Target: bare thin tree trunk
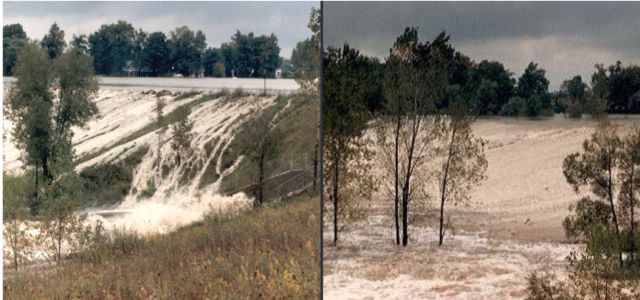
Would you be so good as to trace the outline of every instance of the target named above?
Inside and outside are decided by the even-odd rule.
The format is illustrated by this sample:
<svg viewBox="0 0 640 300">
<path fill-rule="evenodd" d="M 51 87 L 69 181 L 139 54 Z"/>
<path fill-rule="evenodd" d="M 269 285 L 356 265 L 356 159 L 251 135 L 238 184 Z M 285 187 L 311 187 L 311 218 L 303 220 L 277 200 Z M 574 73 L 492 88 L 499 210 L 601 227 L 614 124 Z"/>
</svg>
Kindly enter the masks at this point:
<svg viewBox="0 0 640 300">
<path fill-rule="evenodd" d="M 411 179 L 413 169 L 414 157 L 414 152 L 418 131 L 420 124 L 420 116 L 416 115 L 416 119 L 414 120 L 412 125 L 411 142 L 408 150 L 407 163 L 407 168 L 405 177 L 405 181 L 403 187 L 402 195 L 403 215 L 402 217 L 403 221 L 403 235 L 402 242 L 403 246 L 406 246 L 408 242 L 408 209 Z"/>
<path fill-rule="evenodd" d="M 38 166 L 39 165 L 35 164 L 35 170 L 34 174 L 35 178 L 35 187 L 33 205 L 31 209 L 32 214 L 35 214 L 39 208 L 38 191 Z"/>
<path fill-rule="evenodd" d="M 617 215 L 615 209 L 613 196 L 612 175 L 612 168 L 611 163 L 608 168 L 608 186 L 607 188 L 609 201 L 611 209 L 614 224 L 616 233 L 617 236 L 620 237 L 619 223 L 618 222 Z M 623 267 L 622 251 L 619 251 L 618 256 L 619 263 L 621 268 Z"/>
<path fill-rule="evenodd" d="M 334 172 L 333 189 L 333 210 L 334 210 L 333 214 L 334 236 L 334 246 L 338 245 L 337 244 L 338 238 L 338 191 L 339 167 L 338 163 L 339 161 L 337 154 L 335 159 L 334 157 Z"/>
<path fill-rule="evenodd" d="M 158 147 L 157 166 L 157 172 L 158 178 L 161 178 L 161 144 L 162 136 L 160 132 L 158 134 Z M 160 130 L 162 130 L 161 128 Z"/>
<path fill-rule="evenodd" d="M 439 223 L 440 227 L 439 234 L 439 246 L 443 245 L 443 240 L 445 232 L 444 227 L 444 208 L 446 197 L 446 189 L 450 165 L 453 152 L 453 145 L 455 140 L 456 130 L 455 126 L 452 130 L 452 135 L 449 147 L 447 162 L 444 169 L 442 187 L 441 194 L 440 217 Z"/>
<path fill-rule="evenodd" d="M 394 196 L 394 212 L 396 240 L 396 245 L 400 245 L 400 234 L 398 208 L 399 210 L 399 187 L 398 189 L 399 181 L 399 139 L 401 123 L 398 115 L 396 126 L 395 139 L 395 163 L 394 168 L 395 174 L 395 182 L 394 187 L 395 191 Z"/>
<path fill-rule="evenodd" d="M 318 156 L 319 142 L 317 137 L 315 144 L 314 150 L 313 167 L 313 188 L 315 189 L 317 185 L 318 171 Z M 305 164 L 306 166 L 306 162 L 305 160 Z"/>
<path fill-rule="evenodd" d="M 633 260 L 636 245 L 635 244 L 635 239 L 634 237 L 635 233 L 634 210 L 635 201 L 634 188 L 635 166 L 633 165 L 631 166 L 630 183 L 629 199 L 630 203 L 630 234 L 631 248 L 632 250 L 630 254 L 630 255 Z"/>
<path fill-rule="evenodd" d="M 18 233 L 16 231 L 20 230 L 19 229 L 19 225 L 17 219 L 15 219 L 10 222 L 13 222 L 13 226 L 10 230 L 9 236 L 9 240 L 12 247 L 14 266 L 14 270 L 17 271 L 18 269 L 18 255 L 17 250 L 18 246 L 17 242 L 18 236 L 17 238 Z"/>
<path fill-rule="evenodd" d="M 46 179 L 52 179 L 52 175 L 50 173 L 48 166 L 48 158 L 49 157 L 45 156 L 41 158 L 41 161 L 43 173 L 43 178 Z"/>
<path fill-rule="evenodd" d="M 58 229 L 57 236 L 58 234 L 57 241 L 57 257 L 58 261 L 61 260 L 61 246 L 63 233 L 62 232 L 62 220 L 60 219 L 58 219 Z"/>
<path fill-rule="evenodd" d="M 258 188 L 257 186 L 258 192 L 258 201 L 260 206 L 262 206 L 264 201 L 264 196 L 263 192 L 264 188 L 264 163 L 265 157 L 264 159 L 264 154 L 261 154 L 259 164 L 259 169 Z"/>
</svg>

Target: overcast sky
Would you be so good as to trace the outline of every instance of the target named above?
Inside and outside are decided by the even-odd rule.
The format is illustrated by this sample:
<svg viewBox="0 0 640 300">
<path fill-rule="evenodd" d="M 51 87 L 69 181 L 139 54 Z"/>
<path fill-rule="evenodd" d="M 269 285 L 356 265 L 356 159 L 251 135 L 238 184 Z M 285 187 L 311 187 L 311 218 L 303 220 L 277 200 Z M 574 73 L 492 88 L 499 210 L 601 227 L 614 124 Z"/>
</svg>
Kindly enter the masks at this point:
<svg viewBox="0 0 640 300">
<path fill-rule="evenodd" d="M 530 61 L 536 62 L 547 71 L 551 91 L 557 89 L 563 80 L 578 74 L 588 81 L 596 63 L 612 64 L 619 60 L 626 65 L 630 63 L 640 64 L 640 2 L 619 3 L 591 2 L 565 2 L 561 3 L 539 2 L 484 3 L 480 2 L 413 2 L 393 3 L 387 2 L 351 3 L 325 2 L 323 9 L 324 44 L 338 46 L 346 42 L 368 55 L 386 56 L 396 37 L 401 34 L 406 26 L 418 26 L 421 40 L 431 40 L 444 30 L 451 35 L 451 42 L 454 47 L 477 62 L 484 59 L 500 61 L 511 71 L 519 76 Z"/>
<path fill-rule="evenodd" d="M 219 47 L 221 43 L 229 41 L 236 29 L 246 33 L 251 31 L 258 35 L 275 33 L 278 38 L 281 49 L 280 55 L 289 58 L 297 42 L 309 37 L 311 33 L 307 26 L 312 6 L 319 8 L 319 2 L 244 2 L 240 3 L 226 2 L 7 2 L 3 2 L 3 25 L 21 23 L 29 38 L 40 39 L 45 35 L 52 23 L 56 22 L 65 32 L 65 38 L 68 42 L 74 34 L 89 34 L 95 31 L 103 24 L 110 24 L 122 19 L 128 21 L 136 28 L 142 28 L 145 32 L 161 31 L 168 35 L 170 31 L 185 24 L 193 30 L 203 30 L 208 46 Z"/>
</svg>

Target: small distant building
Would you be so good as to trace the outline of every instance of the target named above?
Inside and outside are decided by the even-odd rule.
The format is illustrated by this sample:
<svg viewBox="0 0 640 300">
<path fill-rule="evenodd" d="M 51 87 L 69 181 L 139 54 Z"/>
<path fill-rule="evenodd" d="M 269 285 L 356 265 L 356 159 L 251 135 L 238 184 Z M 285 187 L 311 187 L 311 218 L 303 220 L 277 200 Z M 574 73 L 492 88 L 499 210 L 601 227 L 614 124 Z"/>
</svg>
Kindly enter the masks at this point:
<svg viewBox="0 0 640 300">
<path fill-rule="evenodd" d="M 277 68 L 275 71 L 275 77 L 278 78 L 282 78 L 283 73 L 281 68 Z"/>
<path fill-rule="evenodd" d="M 125 65 L 125 66 L 122 70 L 123 73 L 125 77 L 137 77 L 144 76 L 144 72 L 134 65 L 133 61 L 132 60 L 128 60 Z"/>
</svg>

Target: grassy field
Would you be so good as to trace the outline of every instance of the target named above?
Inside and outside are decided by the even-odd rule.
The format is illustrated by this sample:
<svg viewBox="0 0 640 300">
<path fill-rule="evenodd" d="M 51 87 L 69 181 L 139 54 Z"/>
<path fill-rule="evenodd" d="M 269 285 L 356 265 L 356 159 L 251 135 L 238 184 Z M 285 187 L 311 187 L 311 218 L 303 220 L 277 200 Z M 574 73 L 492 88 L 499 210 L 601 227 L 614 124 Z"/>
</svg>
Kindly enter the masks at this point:
<svg viewBox="0 0 640 300">
<path fill-rule="evenodd" d="M 4 299 L 258 299 L 308 299 L 317 298 L 319 293 L 320 240 L 319 231 L 319 197 L 304 195 L 287 202 L 260 209 L 248 209 L 233 215 L 210 215 L 204 221 L 188 226 L 170 234 L 142 237 L 127 233 L 116 234 L 113 239 L 97 240 L 91 250 L 79 253 L 53 266 L 34 267 L 15 273 L 5 268 L 3 287 Z"/>
</svg>

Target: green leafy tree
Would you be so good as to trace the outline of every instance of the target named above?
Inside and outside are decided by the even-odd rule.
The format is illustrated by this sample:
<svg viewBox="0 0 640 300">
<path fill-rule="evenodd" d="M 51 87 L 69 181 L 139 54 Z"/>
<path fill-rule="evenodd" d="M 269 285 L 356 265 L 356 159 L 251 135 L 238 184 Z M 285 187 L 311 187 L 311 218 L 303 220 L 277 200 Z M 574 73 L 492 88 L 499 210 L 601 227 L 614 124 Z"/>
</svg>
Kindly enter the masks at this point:
<svg viewBox="0 0 640 300">
<path fill-rule="evenodd" d="M 617 134 L 617 126 L 611 123 L 601 123 L 590 139 L 583 143 L 583 153 L 575 153 L 566 157 L 563 163 L 563 172 L 568 183 L 573 187 L 577 193 L 582 186 L 589 187 L 594 196 L 608 204 L 612 220 L 612 229 L 619 238 L 621 233 L 621 227 L 615 194 L 621 184 L 615 178 L 616 171 L 621 158 L 622 148 L 621 140 Z M 619 261 L 621 267 L 623 263 L 622 258 L 622 253 L 620 250 L 619 255 Z"/>
<path fill-rule="evenodd" d="M 312 93 L 317 93 L 318 89 L 320 73 L 320 32 L 321 28 L 320 23 L 320 10 L 312 7 L 312 10 L 308 27 L 312 31 L 313 35 L 309 38 L 297 43 L 291 54 L 291 62 L 294 74 L 294 77 L 303 90 Z"/>
<path fill-rule="evenodd" d="M 459 100 L 450 104 L 447 115 L 441 128 L 440 140 L 442 145 L 436 151 L 443 159 L 442 167 L 436 171 L 437 184 L 440 188 L 439 242 L 442 246 L 446 230 L 450 225 L 450 217 L 445 221 L 445 203 L 456 205 L 460 204 L 468 205 L 471 191 L 480 182 L 486 179 L 485 173 L 488 165 L 484 152 L 485 141 L 481 138 L 474 135 L 471 126 L 475 119 L 469 112 L 466 101 Z"/>
<path fill-rule="evenodd" d="M 482 79 L 478 87 L 475 92 L 475 95 L 473 105 L 475 112 L 480 115 L 491 115 L 497 112 L 498 102 L 498 85 L 496 82 L 485 79 Z"/>
<path fill-rule="evenodd" d="M 552 112 L 551 107 L 550 96 L 548 92 L 548 88 L 549 82 L 546 78 L 544 69 L 538 68 L 537 64 L 531 62 L 527 67 L 524 72 L 518 80 L 517 89 L 517 95 L 525 100 L 526 111 L 526 115 L 532 117 L 543 115 Z"/>
<path fill-rule="evenodd" d="M 238 30 L 231 38 L 231 42 L 225 43 L 221 46 L 221 53 L 225 64 L 226 76 L 262 78 L 262 77 L 273 78 L 275 75 L 275 70 L 280 64 L 280 58 L 279 54 L 280 50 L 277 37 L 273 34 L 269 36 L 264 35 L 256 36 L 251 32 L 247 34 L 243 34 Z"/>
<path fill-rule="evenodd" d="M 142 30 L 143 29 L 139 29 L 134 33 L 133 52 L 133 57 L 131 61 L 127 62 L 126 67 L 132 67 L 137 68 L 141 73 L 149 72 L 149 70 L 145 64 L 145 55 L 144 50 L 147 43 L 148 33 Z"/>
<path fill-rule="evenodd" d="M 510 98 L 508 102 L 503 106 L 500 112 L 500 115 L 507 116 L 526 116 L 527 114 L 526 100 L 524 98 L 517 96 Z"/>
<path fill-rule="evenodd" d="M 133 26 L 129 23 L 125 21 L 119 21 L 116 23 L 102 25 L 99 30 L 91 34 L 88 39 L 90 47 L 89 52 L 93 60 L 94 69 L 96 73 L 106 75 L 118 75 L 122 73 L 124 68 L 129 61 L 133 61 L 135 57 L 134 52 L 135 48 L 136 32 Z"/>
<path fill-rule="evenodd" d="M 65 138 L 71 134 L 71 127 L 75 126 L 80 127 L 84 126 L 91 118 L 98 114 L 98 109 L 96 104 L 93 100 L 98 90 L 98 85 L 94 75 L 91 58 L 79 49 L 73 48 L 65 53 L 54 61 L 55 76 L 58 78 L 57 83 L 58 101 L 54 108 L 54 118 L 55 130 L 60 138 Z"/>
<path fill-rule="evenodd" d="M 601 118 L 606 114 L 607 110 L 608 94 L 609 94 L 607 82 L 607 76 L 606 71 L 601 64 L 596 64 L 595 67 L 598 70 L 591 76 L 590 88 L 587 95 L 588 107 L 587 109 L 592 117 L 597 118 Z"/>
<path fill-rule="evenodd" d="M 154 76 L 162 75 L 168 73 L 171 67 L 171 48 L 164 33 L 160 32 L 152 32 L 146 39 L 142 48 L 142 65 L 144 69 L 148 70 L 151 75 Z"/>
<path fill-rule="evenodd" d="M 3 180 L 3 233 L 5 244 L 10 251 L 4 251 L 5 261 L 11 261 L 15 270 L 18 270 L 19 264 L 24 263 L 31 253 L 31 239 L 28 234 L 25 222 L 29 214 L 28 207 L 30 198 L 32 194 L 30 187 L 29 176 L 11 176 L 4 173 Z"/>
<path fill-rule="evenodd" d="M 88 54 L 89 52 L 89 42 L 86 35 L 85 34 L 77 35 L 74 34 L 70 43 L 71 48 L 76 48 L 83 52 L 81 53 Z"/>
<path fill-rule="evenodd" d="M 504 67 L 500 62 L 483 60 L 472 71 L 472 88 L 475 89 L 475 99 L 476 113 L 483 115 L 497 115 L 503 107 L 513 95 L 515 81 L 512 77 L 513 74 Z"/>
<path fill-rule="evenodd" d="M 19 23 L 14 24 L 6 25 L 3 26 L 3 76 L 9 76 L 13 75 L 15 65 L 17 60 L 18 54 L 23 46 L 28 42 L 27 36 L 22 27 Z"/>
<path fill-rule="evenodd" d="M 40 43 L 41 47 L 43 47 L 47 52 L 50 59 L 53 59 L 61 55 L 64 51 L 66 47 L 66 43 L 64 39 L 64 31 L 60 29 L 58 25 L 55 22 L 50 28 L 47 34 L 43 38 Z"/>
<path fill-rule="evenodd" d="M 78 235 L 81 231 L 83 221 L 86 216 L 81 216 L 74 214 L 80 205 L 81 190 L 79 178 L 73 169 L 73 164 L 71 158 L 71 145 L 70 141 L 56 139 L 54 142 L 59 150 L 66 148 L 64 152 L 60 150 L 56 162 L 52 167 L 58 176 L 45 187 L 43 198 L 44 217 L 40 226 L 40 230 L 50 257 L 54 260 L 59 261 L 63 258 L 65 245 L 72 246 L 69 248 L 77 248 Z"/>
<path fill-rule="evenodd" d="M 237 75 L 238 52 L 235 50 L 236 46 L 233 42 L 224 43 L 221 45 L 220 52 L 224 66 L 225 73 L 225 77 L 236 77 Z"/>
<path fill-rule="evenodd" d="M 49 163 L 51 156 L 52 146 L 50 142 L 55 133 L 51 119 L 51 113 L 54 95 L 51 91 L 54 77 L 52 67 L 46 52 L 33 43 L 28 43 L 23 47 L 18 56 L 15 72 L 16 82 L 12 84 L 6 104 L 8 108 L 9 118 L 14 121 L 13 135 L 17 146 L 21 153 L 21 159 L 25 167 L 33 168 L 35 176 L 34 181 L 35 185 L 34 194 L 30 204 L 33 214 L 37 213 L 41 203 L 39 195 L 43 180 L 51 178 Z"/>
<path fill-rule="evenodd" d="M 204 72 L 204 76 L 211 77 L 225 77 L 225 72 L 223 60 L 220 49 L 214 48 L 207 48 L 204 54 L 203 61 Z"/>
<path fill-rule="evenodd" d="M 172 140 L 171 145 L 176 154 L 177 164 L 180 165 L 182 157 L 189 154 L 188 153 L 191 148 L 191 142 L 194 136 L 192 132 L 193 126 L 193 122 L 189 121 L 188 117 L 190 113 L 189 107 L 180 106 L 177 110 L 178 117 L 178 121 L 172 125 Z"/>
<path fill-rule="evenodd" d="M 364 57 L 356 50 L 345 45 L 341 48 L 328 48 L 324 56 L 323 63 L 325 75 L 323 85 L 323 94 L 324 108 L 322 112 L 324 131 L 324 186 L 325 191 L 324 195 L 328 195 L 329 201 L 325 201 L 331 208 L 327 216 L 332 218 L 334 245 L 337 244 L 339 232 L 350 222 L 356 220 L 361 216 L 362 209 L 360 199 L 367 199 L 373 189 L 372 185 L 367 174 L 367 162 L 371 155 L 367 150 L 366 145 L 361 136 L 366 127 L 367 113 L 363 92 L 366 88 L 366 62 Z"/>
<path fill-rule="evenodd" d="M 186 26 L 182 26 L 177 28 L 170 33 L 170 43 L 172 50 L 172 60 L 174 64 L 175 72 L 181 74 L 186 77 L 189 76 L 196 76 L 201 75 L 202 61 L 206 48 L 206 39 L 202 31 L 194 32 Z"/>
<path fill-rule="evenodd" d="M 395 42 L 386 63 L 384 87 L 388 114 L 391 119 L 387 124 L 392 127 L 393 143 L 385 142 L 386 134 L 378 136 L 381 144 L 390 144 L 393 149 L 392 160 L 393 178 L 394 218 L 402 217 L 401 227 L 396 223 L 396 243 L 400 242 L 398 238 L 398 226 L 402 231 L 401 243 L 406 246 L 409 238 L 409 222 L 411 205 L 416 206 L 418 202 L 426 201 L 427 196 L 417 193 L 424 181 L 420 176 L 421 170 L 430 159 L 428 154 L 433 141 L 437 136 L 440 120 L 439 116 L 435 115 L 437 103 L 444 97 L 448 81 L 447 65 L 442 52 L 442 47 L 438 44 L 437 38 L 431 43 L 419 43 L 417 28 L 406 28 L 404 32 Z"/>
<path fill-rule="evenodd" d="M 619 60 L 616 64 L 608 67 L 608 76 L 607 80 L 608 92 L 608 111 L 611 113 L 640 113 L 640 84 L 640 65 L 630 65 L 625 68 Z"/>
<path fill-rule="evenodd" d="M 15 123 L 14 132 L 18 148 L 23 152 L 22 159 L 26 167 L 33 167 L 35 176 L 35 194 L 31 205 L 33 214 L 37 212 L 41 202 L 38 196 L 43 183 L 49 184 L 58 175 L 51 171 L 59 158 L 69 154 L 64 152 L 73 150 L 64 143 L 71 143 L 72 127 L 82 126 L 97 113 L 97 105 L 91 100 L 97 91 L 97 85 L 91 64 L 91 58 L 76 49 L 72 49 L 51 62 L 46 52 L 34 44 L 28 44 L 21 50 L 16 68 L 16 81 L 11 88 L 7 103 L 10 116 Z M 53 92 L 58 93 L 55 98 Z"/>
<path fill-rule="evenodd" d="M 41 232 L 54 259 L 61 260 L 63 253 L 63 245 L 78 246 L 76 235 L 82 231 L 82 219 L 74 213 L 78 204 L 80 190 L 78 177 L 74 170 L 73 157 L 72 128 L 82 126 L 98 112 L 95 103 L 91 101 L 97 89 L 90 57 L 75 48 L 62 54 L 51 63 L 47 52 L 34 44 L 28 44 L 21 50 L 16 68 L 16 83 L 12 85 L 8 103 L 10 115 L 15 122 L 15 135 L 18 146 L 23 152 L 23 159 L 26 169 L 33 165 L 36 185 L 34 199 L 31 206 L 34 213 L 42 213 Z M 39 178 L 43 182 L 38 186 Z M 54 90 L 58 95 L 53 95 Z"/>
<path fill-rule="evenodd" d="M 583 112 L 587 109 L 587 97 L 586 92 L 587 88 L 587 84 L 583 82 L 581 76 L 577 75 L 571 79 L 563 81 L 561 88 L 561 92 L 566 96 L 564 105 L 565 107 L 565 112 L 569 113 L 570 117 L 581 117 Z"/>
<path fill-rule="evenodd" d="M 384 121 L 383 126 L 379 126 L 378 137 L 378 142 L 381 147 L 387 171 L 392 174 L 394 182 L 392 186 L 393 208 L 393 213 L 395 228 L 395 241 L 398 246 L 401 242 L 401 233 L 404 232 L 404 223 L 402 229 L 400 226 L 400 201 L 401 167 L 400 154 L 402 129 L 405 125 L 405 117 L 407 108 L 407 104 L 411 102 L 413 94 L 413 89 L 408 85 L 415 84 L 415 79 L 411 78 L 415 73 L 411 60 L 415 57 L 415 50 L 418 45 L 418 34 L 416 28 L 407 28 L 403 34 L 397 39 L 393 46 L 387 59 L 383 82 L 384 86 L 384 93 L 386 101 L 385 114 L 389 119 Z M 388 141 L 387 136 L 389 132 L 388 126 L 392 126 L 393 142 Z"/>
<path fill-rule="evenodd" d="M 619 196 L 619 200 L 623 217 L 627 220 L 628 224 L 627 230 L 628 242 L 625 249 L 630 252 L 631 260 L 635 258 L 634 254 L 638 249 L 638 244 L 640 237 L 638 234 L 635 211 L 639 205 L 640 197 L 640 126 L 636 125 L 629 134 L 622 139 L 622 150 L 620 164 L 620 171 L 618 175 L 621 183 Z"/>
<path fill-rule="evenodd" d="M 156 104 L 154 108 L 155 116 L 155 122 L 160 126 L 156 133 L 158 137 L 157 159 L 156 162 L 157 174 L 159 178 L 161 174 L 161 167 L 162 155 L 161 157 L 162 140 L 164 133 L 168 130 L 168 125 L 164 117 L 164 108 L 166 105 L 165 101 L 161 97 L 157 97 Z"/>
</svg>

